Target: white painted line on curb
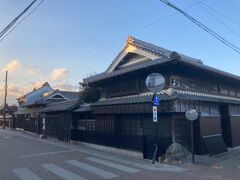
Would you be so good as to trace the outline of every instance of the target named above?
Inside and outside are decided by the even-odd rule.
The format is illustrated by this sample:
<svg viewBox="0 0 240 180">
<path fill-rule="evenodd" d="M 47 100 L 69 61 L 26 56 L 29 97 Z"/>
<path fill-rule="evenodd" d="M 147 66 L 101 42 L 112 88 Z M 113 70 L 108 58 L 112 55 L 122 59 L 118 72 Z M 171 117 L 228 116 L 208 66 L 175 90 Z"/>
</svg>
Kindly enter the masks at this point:
<svg viewBox="0 0 240 180">
<path fill-rule="evenodd" d="M 25 167 L 21 168 L 17 168 L 12 170 L 16 176 L 17 175 L 21 180 L 42 180 L 42 179 L 27 168 Z"/>
<path fill-rule="evenodd" d="M 89 172 L 91 173 L 107 179 L 114 178 L 114 177 L 118 177 L 119 176 L 115 174 L 104 170 L 98 168 L 84 163 L 74 160 L 68 160 L 70 161 L 65 161 L 68 163 L 79 168 Z"/>
<path fill-rule="evenodd" d="M 109 161 L 98 158 L 93 157 L 90 157 L 86 158 L 86 159 L 93 162 L 98 163 L 102 165 L 103 165 L 113 168 L 126 172 L 131 173 L 135 173 L 140 171 L 140 170 L 127 166 L 119 164 Z"/>
<path fill-rule="evenodd" d="M 86 180 L 86 179 L 80 176 L 69 171 L 54 164 L 49 163 L 47 164 L 42 164 L 41 166 L 43 167 L 49 171 L 62 178 L 66 180 Z"/>
</svg>

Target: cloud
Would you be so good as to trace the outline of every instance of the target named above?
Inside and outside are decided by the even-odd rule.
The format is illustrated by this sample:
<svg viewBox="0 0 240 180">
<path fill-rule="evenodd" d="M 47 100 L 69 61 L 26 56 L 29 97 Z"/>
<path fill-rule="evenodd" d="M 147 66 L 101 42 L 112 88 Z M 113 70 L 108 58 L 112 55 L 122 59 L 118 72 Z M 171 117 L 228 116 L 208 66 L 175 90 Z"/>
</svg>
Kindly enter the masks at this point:
<svg viewBox="0 0 240 180">
<path fill-rule="evenodd" d="M 67 91 L 78 91 L 79 90 L 79 86 L 77 85 L 73 85 L 66 82 L 60 82 L 58 83 L 53 85 L 52 87 L 55 89 L 57 89 Z"/>
<path fill-rule="evenodd" d="M 19 60 L 12 60 L 11 62 L 5 65 L 2 69 L 2 71 L 6 71 L 6 70 L 10 72 L 15 72 L 21 69 L 21 64 Z"/>
<path fill-rule="evenodd" d="M 69 72 L 67 69 L 61 68 L 59 69 L 54 69 L 50 74 L 50 79 L 54 81 L 59 80 L 66 80 L 68 78 Z"/>
<path fill-rule="evenodd" d="M 40 73 L 40 69 L 35 67 L 31 67 L 27 69 L 27 74 L 30 75 L 38 75 Z"/>
</svg>

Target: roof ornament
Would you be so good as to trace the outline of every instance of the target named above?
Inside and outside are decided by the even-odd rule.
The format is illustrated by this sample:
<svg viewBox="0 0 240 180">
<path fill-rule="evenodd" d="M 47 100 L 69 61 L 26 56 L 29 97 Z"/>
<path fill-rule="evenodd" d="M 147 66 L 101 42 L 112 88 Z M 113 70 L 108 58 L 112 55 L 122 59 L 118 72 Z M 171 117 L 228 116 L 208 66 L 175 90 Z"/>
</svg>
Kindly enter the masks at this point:
<svg viewBox="0 0 240 180">
<path fill-rule="evenodd" d="M 125 44 L 125 47 L 129 45 L 128 44 L 134 43 L 134 37 L 132 36 L 128 36 L 127 40 Z"/>
<path fill-rule="evenodd" d="M 168 56 L 172 59 L 178 60 L 182 58 L 181 57 L 176 51 L 174 51 Z"/>
</svg>

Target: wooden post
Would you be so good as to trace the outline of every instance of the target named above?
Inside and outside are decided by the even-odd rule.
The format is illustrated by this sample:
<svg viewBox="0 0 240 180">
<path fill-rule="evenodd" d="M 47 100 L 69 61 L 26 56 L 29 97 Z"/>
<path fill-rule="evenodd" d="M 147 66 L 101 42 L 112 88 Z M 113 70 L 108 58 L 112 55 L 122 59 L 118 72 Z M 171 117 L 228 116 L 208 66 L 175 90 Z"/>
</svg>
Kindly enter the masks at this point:
<svg viewBox="0 0 240 180">
<path fill-rule="evenodd" d="M 6 71 L 5 82 L 5 89 L 4 102 L 4 109 L 6 109 L 6 105 L 7 93 L 7 83 L 8 75 L 8 71 Z M 5 129 L 6 116 L 6 112 L 3 112 L 3 129 Z"/>
</svg>

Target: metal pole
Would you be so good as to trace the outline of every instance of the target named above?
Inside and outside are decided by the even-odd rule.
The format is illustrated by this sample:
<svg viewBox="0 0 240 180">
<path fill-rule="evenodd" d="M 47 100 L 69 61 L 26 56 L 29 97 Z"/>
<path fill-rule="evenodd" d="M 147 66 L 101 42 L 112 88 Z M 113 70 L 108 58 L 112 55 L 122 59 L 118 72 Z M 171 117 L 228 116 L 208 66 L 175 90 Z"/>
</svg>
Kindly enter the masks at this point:
<svg viewBox="0 0 240 180">
<path fill-rule="evenodd" d="M 6 71 L 5 82 L 5 88 L 4 103 L 4 108 L 6 111 L 6 106 L 7 92 L 7 83 L 8 75 L 8 71 Z M 3 112 L 3 127 L 1 128 L 5 129 L 6 116 L 6 112 Z"/>
<path fill-rule="evenodd" d="M 192 157 L 192 162 L 195 163 L 194 152 L 194 140 L 193 127 L 193 121 L 191 121 L 191 143 Z"/>
<path fill-rule="evenodd" d="M 155 148 L 154 155 L 153 154 L 152 164 L 154 164 L 156 159 L 157 159 L 158 155 L 158 135 L 157 126 L 157 122 L 153 122 L 154 124 L 154 129 L 155 133 L 154 131 L 155 137 L 155 145 L 154 143 Z M 155 91 L 153 97 L 156 96 L 156 92 Z"/>
</svg>

